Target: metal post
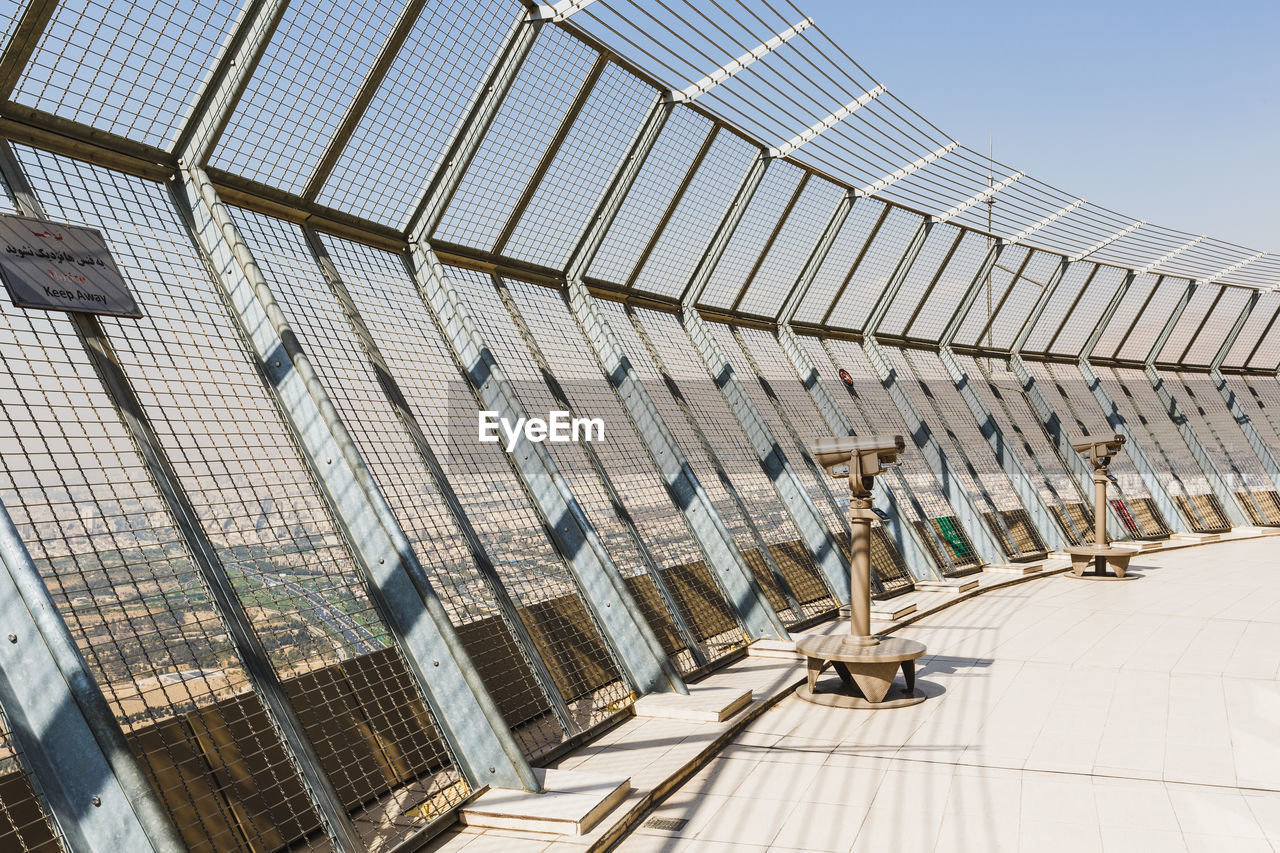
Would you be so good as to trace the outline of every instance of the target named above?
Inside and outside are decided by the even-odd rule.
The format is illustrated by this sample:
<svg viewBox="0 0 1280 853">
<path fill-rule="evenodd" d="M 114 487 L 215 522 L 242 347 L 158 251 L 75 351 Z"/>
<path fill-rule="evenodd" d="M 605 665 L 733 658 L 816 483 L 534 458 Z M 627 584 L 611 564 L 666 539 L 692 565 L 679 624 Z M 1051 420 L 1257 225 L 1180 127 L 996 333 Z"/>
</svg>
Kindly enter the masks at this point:
<svg viewBox="0 0 1280 853">
<path fill-rule="evenodd" d="M 180 839 L 128 745 L 123 732 L 80 653 L 7 510 L 0 503 L 0 620 L 9 642 L 0 642 L 0 702 L 11 725 L 13 738 L 53 818 L 74 850 L 104 853 L 127 850 L 165 852 L 184 849 Z"/>
<path fill-rule="evenodd" d="M 1184 312 L 1196 288 L 1195 282 L 1190 282 L 1155 341 L 1143 364 L 1143 371 L 1160 400 L 1163 407 L 1185 442 L 1193 458 L 1208 480 L 1211 489 L 1218 499 L 1234 527 L 1249 525 L 1249 517 L 1191 426 L 1177 401 L 1170 392 L 1154 363 Z"/>
<path fill-rule="evenodd" d="M 640 692 L 687 692 L 687 688 L 625 586 L 617 567 L 544 446 L 522 438 L 512 455 L 515 467 L 576 579 L 577 583 L 619 662 L 631 687 Z M 437 319 L 452 350 L 484 406 L 513 422 L 527 414 L 502 369 L 498 366 L 463 301 L 446 275 L 438 258 L 422 241 L 414 242 L 405 263 L 421 297 Z"/>
<path fill-rule="evenodd" d="M 172 191 L 240 329 L 260 361 L 263 376 L 278 401 L 348 542 L 369 590 L 404 653 L 408 665 L 470 784 L 537 791 L 539 784 L 471 664 L 409 542 L 372 477 L 270 291 L 269 286 L 204 171 L 191 166 Z"/>
<path fill-rule="evenodd" d="M 696 309 L 689 305 L 682 312 L 681 323 L 755 451 L 782 504 L 797 527 L 805 546 L 813 556 L 833 597 L 839 605 L 849 603 L 849 567 L 833 534 L 827 527 L 806 489 L 750 399 L 724 353 L 713 339 Z"/>
<path fill-rule="evenodd" d="M 1251 419 L 1244 411 L 1220 370 L 1221 365 L 1242 331 L 1260 298 L 1260 292 L 1254 291 L 1250 295 L 1242 311 L 1210 363 L 1210 376 L 1235 420 L 1276 488 L 1280 491 L 1280 464 L 1269 446 L 1256 430 Z"/>
<path fill-rule="evenodd" d="M 1003 550 L 987 528 L 968 494 L 962 486 L 944 451 L 912 401 L 901 387 L 899 379 L 874 337 L 866 336 L 861 345 L 875 373 L 885 388 L 911 433 L 911 438 L 932 469 L 959 521 L 973 544 L 978 556 L 987 564 L 1002 564 L 1005 559 Z"/>
<path fill-rule="evenodd" d="M 780 639 L 789 636 L 784 625 L 758 584 L 725 525 L 625 354 L 617 337 L 581 280 L 571 279 L 568 286 L 568 301 L 573 314 L 592 345 L 595 355 L 644 443 L 672 499 L 683 515 L 717 579 L 751 639 L 767 638 Z"/>
<path fill-rule="evenodd" d="M 998 461 L 1044 542 L 1053 550 L 1053 544 L 1056 540 L 1068 545 L 1051 511 L 1032 481 L 1028 472 L 999 427 L 994 418 L 972 388 L 969 378 L 948 347 L 944 346 L 939 349 L 938 354 L 953 384 L 961 395 Z"/>
<path fill-rule="evenodd" d="M 917 579 L 940 579 L 938 568 L 914 526 L 902 522 L 903 514 L 896 494 L 878 478 L 873 481 L 873 497 L 876 502 L 886 504 L 890 510 L 888 519 L 882 521 L 885 531 L 895 543 L 913 577 Z M 790 326 L 780 325 L 776 331 L 779 343 L 791 362 L 799 380 L 809 393 L 830 430 L 837 435 L 854 435 L 854 430 L 839 408 Z"/>
</svg>

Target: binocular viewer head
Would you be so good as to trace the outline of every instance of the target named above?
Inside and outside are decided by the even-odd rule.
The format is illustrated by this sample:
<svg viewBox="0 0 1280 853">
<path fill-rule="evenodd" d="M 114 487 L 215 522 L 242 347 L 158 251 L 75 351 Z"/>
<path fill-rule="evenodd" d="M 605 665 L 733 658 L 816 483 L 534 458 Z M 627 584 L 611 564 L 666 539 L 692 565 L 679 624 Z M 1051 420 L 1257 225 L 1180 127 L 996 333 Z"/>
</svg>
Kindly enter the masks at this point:
<svg viewBox="0 0 1280 853">
<path fill-rule="evenodd" d="M 1120 453 L 1126 440 L 1124 436 L 1117 434 L 1111 438 L 1097 441 L 1089 441 L 1071 444 L 1073 449 L 1097 468 L 1106 467 L 1110 462 L 1112 458 Z"/>
<path fill-rule="evenodd" d="M 899 455 L 905 451 L 905 443 L 901 434 L 890 437 L 881 436 L 863 437 L 848 436 L 819 438 L 813 448 L 814 455 L 819 464 L 833 477 L 849 476 L 851 483 L 860 483 L 865 490 L 870 490 L 872 478 L 883 472 L 885 467 L 896 463 Z"/>
</svg>

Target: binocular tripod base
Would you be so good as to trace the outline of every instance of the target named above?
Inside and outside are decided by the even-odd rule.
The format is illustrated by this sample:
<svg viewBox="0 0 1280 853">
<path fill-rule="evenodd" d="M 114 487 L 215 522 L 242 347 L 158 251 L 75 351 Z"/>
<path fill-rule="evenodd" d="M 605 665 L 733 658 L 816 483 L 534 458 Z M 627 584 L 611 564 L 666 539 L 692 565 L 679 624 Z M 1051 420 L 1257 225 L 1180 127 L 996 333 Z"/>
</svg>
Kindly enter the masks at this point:
<svg viewBox="0 0 1280 853">
<path fill-rule="evenodd" d="M 832 707 L 874 709 L 903 707 L 923 702 L 926 697 L 915 690 L 915 661 L 925 653 L 926 648 L 922 643 L 897 637 L 881 638 L 877 644 L 869 646 L 848 642 L 841 636 L 815 636 L 802 639 L 796 643 L 796 650 L 807 658 L 807 682 L 797 690 L 797 697 L 813 703 Z M 839 676 L 837 689 L 820 689 L 818 678 L 830 666 Z M 894 690 L 894 679 L 900 668 L 904 676 L 905 690 Z"/>
</svg>

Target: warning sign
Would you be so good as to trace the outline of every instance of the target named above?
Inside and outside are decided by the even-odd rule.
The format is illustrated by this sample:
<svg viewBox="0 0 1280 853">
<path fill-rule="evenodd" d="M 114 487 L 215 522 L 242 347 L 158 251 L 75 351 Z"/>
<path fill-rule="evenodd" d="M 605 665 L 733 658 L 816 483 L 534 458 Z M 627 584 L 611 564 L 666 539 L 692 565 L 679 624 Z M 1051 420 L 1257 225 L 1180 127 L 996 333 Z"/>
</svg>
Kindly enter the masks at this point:
<svg viewBox="0 0 1280 853">
<path fill-rule="evenodd" d="M 141 317 L 141 311 L 118 269 L 100 232 L 92 229 L 13 215 L 0 215 L 0 275 L 14 303 L 27 308 Z"/>
</svg>

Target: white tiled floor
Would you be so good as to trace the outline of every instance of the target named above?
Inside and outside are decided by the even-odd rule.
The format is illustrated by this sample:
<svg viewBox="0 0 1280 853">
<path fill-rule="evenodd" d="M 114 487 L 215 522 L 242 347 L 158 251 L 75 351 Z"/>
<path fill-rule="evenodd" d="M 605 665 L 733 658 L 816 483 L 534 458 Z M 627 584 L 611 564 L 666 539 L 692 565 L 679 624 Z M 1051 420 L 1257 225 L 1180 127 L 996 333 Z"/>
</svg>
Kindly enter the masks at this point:
<svg viewBox="0 0 1280 853">
<path fill-rule="evenodd" d="M 901 633 L 930 646 L 919 678 L 935 696 L 917 707 L 879 712 L 826 709 L 789 698 L 759 719 L 651 815 L 689 820 L 678 833 L 641 826 L 618 847 L 625 853 L 652 851 L 1000 851 L 1280 851 L 1280 575 L 1275 540 L 1263 539 L 1139 556 L 1134 567 L 1144 579 L 1126 584 L 1092 583 L 1056 577 L 991 592 L 913 624 Z"/>
</svg>

